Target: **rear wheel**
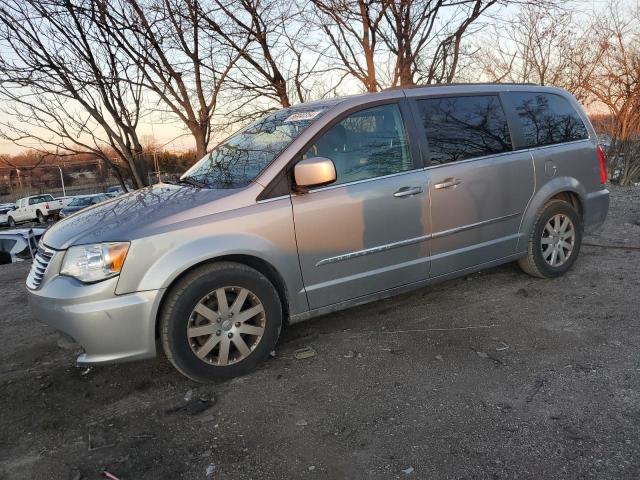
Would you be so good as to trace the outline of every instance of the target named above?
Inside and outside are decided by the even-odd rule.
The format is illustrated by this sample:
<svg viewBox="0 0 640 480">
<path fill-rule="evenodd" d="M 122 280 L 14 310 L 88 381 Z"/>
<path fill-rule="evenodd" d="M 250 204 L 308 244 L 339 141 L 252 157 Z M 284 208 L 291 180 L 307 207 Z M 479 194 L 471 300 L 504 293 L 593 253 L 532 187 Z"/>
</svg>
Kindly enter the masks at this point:
<svg viewBox="0 0 640 480">
<path fill-rule="evenodd" d="M 165 354 L 172 364 L 187 377 L 200 382 L 236 377 L 248 373 L 265 360 L 276 345 L 282 323 L 282 310 L 280 300 L 274 286 L 261 273 L 244 265 L 230 262 L 220 262 L 198 268 L 181 279 L 169 292 L 160 319 L 160 333 Z"/>
<path fill-rule="evenodd" d="M 16 225 L 16 223 L 13 217 L 9 216 L 8 219 L 8 223 L 10 227 L 15 227 Z"/>
<path fill-rule="evenodd" d="M 576 260 L 580 249 L 583 231 L 582 222 L 575 208 L 569 203 L 563 200 L 550 200 L 539 212 L 533 229 L 528 242 L 527 256 L 519 261 L 521 268 L 528 274 L 542 278 L 551 278 L 560 276 L 567 272 Z"/>
<path fill-rule="evenodd" d="M 36 214 L 38 223 L 43 224 L 46 222 L 46 219 L 42 212 L 38 210 Z"/>
</svg>

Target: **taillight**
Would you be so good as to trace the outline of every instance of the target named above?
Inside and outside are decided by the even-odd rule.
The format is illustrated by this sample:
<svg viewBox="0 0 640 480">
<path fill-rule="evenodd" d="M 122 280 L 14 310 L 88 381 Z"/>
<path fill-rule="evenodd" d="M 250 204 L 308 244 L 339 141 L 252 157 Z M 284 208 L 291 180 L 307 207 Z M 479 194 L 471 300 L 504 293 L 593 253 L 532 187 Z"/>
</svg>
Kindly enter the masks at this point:
<svg viewBox="0 0 640 480">
<path fill-rule="evenodd" d="M 597 147 L 598 159 L 599 159 L 600 175 L 600 182 L 603 186 L 606 183 L 607 179 L 606 163 L 605 156 L 604 152 L 600 144 Z"/>
<path fill-rule="evenodd" d="M 45 207 L 48 211 L 49 208 L 49 205 L 50 204 L 46 203 L 45 206 Z"/>
</svg>

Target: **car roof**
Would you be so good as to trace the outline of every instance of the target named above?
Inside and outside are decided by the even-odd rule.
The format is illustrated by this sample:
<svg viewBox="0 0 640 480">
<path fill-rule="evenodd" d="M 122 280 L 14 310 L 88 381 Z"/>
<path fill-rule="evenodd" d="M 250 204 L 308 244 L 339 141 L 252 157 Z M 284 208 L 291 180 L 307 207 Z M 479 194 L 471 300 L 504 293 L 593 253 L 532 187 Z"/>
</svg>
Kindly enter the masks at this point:
<svg viewBox="0 0 640 480">
<path fill-rule="evenodd" d="M 565 90 L 557 87 L 549 86 L 543 86 L 533 83 L 509 83 L 482 82 L 478 83 L 457 83 L 439 84 L 419 85 L 404 87 L 391 87 L 378 92 L 349 95 L 313 101 L 295 105 L 287 108 L 294 111 L 298 109 L 307 109 L 315 107 L 324 107 L 329 108 L 344 102 L 355 104 L 374 101 L 378 98 L 385 99 L 401 96 L 411 97 L 448 94 L 497 92 L 508 91 L 518 91 L 549 92 L 566 94 Z"/>
</svg>

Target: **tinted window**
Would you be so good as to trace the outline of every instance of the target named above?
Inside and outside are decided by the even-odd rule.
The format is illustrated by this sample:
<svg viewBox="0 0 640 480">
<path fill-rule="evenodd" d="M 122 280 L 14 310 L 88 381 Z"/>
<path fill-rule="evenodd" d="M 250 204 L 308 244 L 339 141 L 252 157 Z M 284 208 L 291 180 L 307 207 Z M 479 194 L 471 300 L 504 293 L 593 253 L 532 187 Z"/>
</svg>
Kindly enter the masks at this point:
<svg viewBox="0 0 640 480">
<path fill-rule="evenodd" d="M 420 114 L 427 136 L 431 160 L 431 164 L 442 164 L 477 157 L 501 153 L 512 150 L 511 140 L 505 114 L 497 96 L 466 96 L 464 97 L 448 97 L 419 100 L 418 105 Z"/>
<path fill-rule="evenodd" d="M 352 114 L 323 134 L 305 154 L 305 158 L 321 156 L 331 159 L 335 164 L 337 176 L 336 184 L 340 184 L 402 172 L 413 168 L 399 106 L 393 104 L 368 109 Z"/>
<path fill-rule="evenodd" d="M 588 133 L 582 119 L 567 100 L 558 95 L 542 93 L 525 92 L 521 93 L 509 93 L 508 98 L 515 108 L 519 118 L 525 141 L 524 148 L 534 146 L 546 145 L 584 139 L 588 138 Z"/>
</svg>

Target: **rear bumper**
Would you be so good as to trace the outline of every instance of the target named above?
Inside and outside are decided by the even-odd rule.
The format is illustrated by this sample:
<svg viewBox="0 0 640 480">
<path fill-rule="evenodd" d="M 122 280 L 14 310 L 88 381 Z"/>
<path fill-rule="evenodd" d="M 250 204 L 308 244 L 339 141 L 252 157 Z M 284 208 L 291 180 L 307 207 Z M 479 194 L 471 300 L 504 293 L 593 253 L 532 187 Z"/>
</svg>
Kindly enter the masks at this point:
<svg viewBox="0 0 640 480">
<path fill-rule="evenodd" d="M 585 203 L 583 216 L 584 222 L 585 232 L 589 233 L 599 228 L 604 222 L 608 213 L 609 207 L 609 192 L 606 188 L 598 191 L 587 194 Z"/>
<path fill-rule="evenodd" d="M 161 290 L 138 292 L 125 295 L 115 295 L 116 278 L 90 285 L 86 285 L 72 278 L 61 276 L 56 276 L 46 281 L 39 290 L 28 290 L 29 303 L 36 317 L 43 322 L 71 337 L 82 346 L 85 352 L 78 357 L 77 362 L 80 366 L 95 365 L 137 360 L 152 357 L 156 355 L 155 332 L 155 321 L 161 296 Z"/>
</svg>

